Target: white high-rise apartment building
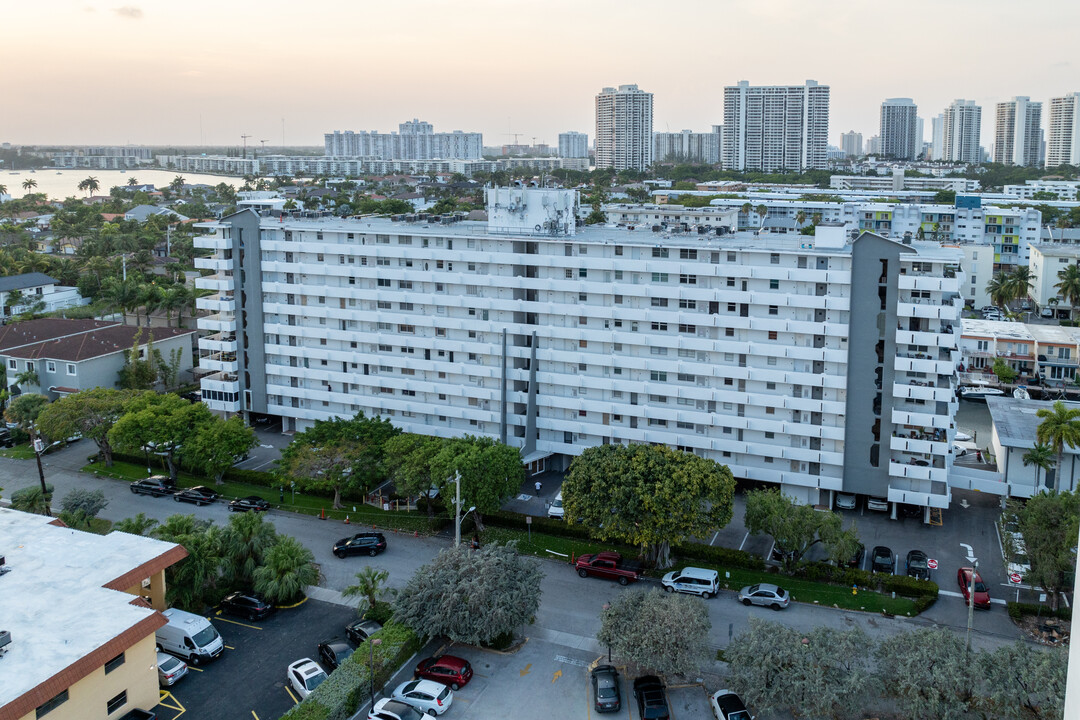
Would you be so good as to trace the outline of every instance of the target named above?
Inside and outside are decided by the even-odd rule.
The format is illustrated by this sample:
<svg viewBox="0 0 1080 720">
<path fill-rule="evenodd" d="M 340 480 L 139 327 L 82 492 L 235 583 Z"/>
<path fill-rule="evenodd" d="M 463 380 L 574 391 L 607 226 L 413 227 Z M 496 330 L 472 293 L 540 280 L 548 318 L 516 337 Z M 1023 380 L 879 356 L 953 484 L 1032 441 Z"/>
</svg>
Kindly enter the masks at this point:
<svg viewBox="0 0 1080 720">
<path fill-rule="evenodd" d="M 714 130 L 713 132 L 695 133 L 690 130 L 685 130 L 675 133 L 654 133 L 654 161 L 662 161 L 670 159 L 686 162 L 717 164 L 720 160 L 720 145 L 722 134 Z M 717 128 L 722 126 L 713 126 Z"/>
<path fill-rule="evenodd" d="M 1046 167 L 1057 167 L 1064 164 L 1080 166 L 1080 92 L 1074 92 L 1062 97 L 1051 98 L 1049 106 L 1046 158 Z"/>
<path fill-rule="evenodd" d="M 862 134 L 852 130 L 841 135 L 841 147 L 846 157 L 853 158 L 862 156 L 863 144 L 863 139 Z"/>
<path fill-rule="evenodd" d="M 637 85 L 620 85 L 618 89 L 606 87 L 596 97 L 596 168 L 630 169 L 644 171 L 653 163 L 653 95 L 640 90 Z"/>
<path fill-rule="evenodd" d="M 882 102 L 880 112 L 880 126 L 881 154 L 886 157 L 909 160 L 916 158 L 921 150 L 921 139 L 918 135 L 918 125 L 917 106 L 911 98 L 890 98 Z"/>
<path fill-rule="evenodd" d="M 993 162 L 1021 166 L 1035 166 L 1039 164 L 1043 135 L 1041 125 L 1042 102 L 1031 102 L 1029 97 L 1018 96 L 1007 101 L 996 104 L 995 136 Z"/>
<path fill-rule="evenodd" d="M 406 431 L 449 437 L 467 434 L 494 436 L 520 448 L 530 471 L 562 467 L 587 448 L 605 443 L 662 442 L 728 464 L 737 477 L 775 483 L 801 501 L 829 503 L 833 490 L 887 496 L 894 502 L 947 507 L 953 426 L 961 254 L 933 243 L 896 242 L 868 233 L 851 242 L 841 228 L 821 223 L 815 237 L 650 232 L 602 226 L 575 228 L 575 191 L 501 188 L 488 191 L 489 220 L 445 225 L 375 219 L 281 219 L 244 211 L 205 225 L 195 245 L 215 251 L 198 265 L 216 272 L 196 283 L 216 293 L 197 302 L 216 314 L 200 319 L 202 366 L 214 372 L 202 379 L 203 399 L 215 412 L 279 415 L 286 431 L 308 428 L 315 420 L 364 413 L 385 417 Z"/>
<path fill-rule="evenodd" d="M 866 143 L 866 154 L 869 156 L 877 156 L 881 154 L 881 140 L 880 135 L 874 135 L 869 138 Z"/>
<path fill-rule="evenodd" d="M 560 133 L 558 137 L 559 148 L 558 152 L 560 158 L 588 158 L 589 154 L 588 147 L 588 134 L 575 131 L 567 131 L 569 132 Z"/>
<path fill-rule="evenodd" d="M 748 81 L 740 81 L 737 85 L 724 88 L 724 131 L 722 163 L 725 169 L 738 171 L 751 170 L 766 172 L 789 170 L 826 169 L 830 87 L 807 79 L 805 86 L 750 86 Z"/>
<path fill-rule="evenodd" d="M 935 161 L 942 161 L 944 158 L 944 114 L 939 114 L 931 119 L 932 125 L 932 131 L 930 160 Z"/>
<path fill-rule="evenodd" d="M 958 99 L 948 106 L 943 113 L 943 160 L 973 164 L 979 164 L 982 159 L 980 144 L 981 118 L 981 108 L 973 101 Z"/>
<path fill-rule="evenodd" d="M 324 135 L 325 154 L 329 157 L 372 158 L 383 160 L 477 159 L 482 158 L 483 139 L 481 133 L 469 133 L 458 131 L 437 134 L 430 123 L 416 119 L 399 124 L 399 133 L 336 131 Z"/>
</svg>

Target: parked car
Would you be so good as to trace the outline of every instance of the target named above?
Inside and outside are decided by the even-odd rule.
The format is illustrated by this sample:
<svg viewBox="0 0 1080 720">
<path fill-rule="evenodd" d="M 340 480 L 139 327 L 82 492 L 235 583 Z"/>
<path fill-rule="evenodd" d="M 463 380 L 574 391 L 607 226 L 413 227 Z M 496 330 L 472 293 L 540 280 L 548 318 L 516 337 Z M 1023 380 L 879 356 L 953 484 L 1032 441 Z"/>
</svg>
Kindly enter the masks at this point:
<svg viewBox="0 0 1080 720">
<path fill-rule="evenodd" d="M 889 502 L 886 497 L 876 496 L 868 496 L 867 498 L 866 505 L 867 509 L 878 512 L 889 512 Z"/>
<path fill-rule="evenodd" d="M 343 558 L 349 555 L 365 554 L 373 557 L 386 549 L 387 545 L 385 537 L 382 533 L 374 532 L 362 532 L 350 537 L 343 538 L 335 543 L 333 547 L 333 554 L 339 558 Z"/>
<path fill-rule="evenodd" d="M 419 663 L 414 672 L 414 679 L 422 679 L 431 680 L 448 686 L 453 690 L 457 690 L 467 684 L 473 675 L 473 671 L 468 661 L 458 657 L 449 655 L 441 655 L 443 656 L 426 658 Z"/>
<path fill-rule="evenodd" d="M 664 684 L 657 676 L 648 675 L 635 678 L 633 685 L 634 695 L 636 699 L 641 720 L 668 720 L 670 714 Z"/>
<path fill-rule="evenodd" d="M 327 673 L 315 662 L 309 658 L 304 658 L 289 665 L 287 673 L 287 679 L 289 684 L 301 699 L 305 698 L 328 678 Z"/>
<path fill-rule="evenodd" d="M 714 570 L 691 567 L 687 567 L 680 571 L 670 572 L 664 575 L 661 582 L 663 589 L 669 592 L 675 591 L 698 595 L 707 600 L 718 593 L 719 581 L 718 571 Z"/>
<path fill-rule="evenodd" d="M 264 618 L 275 612 L 276 608 L 271 604 L 256 595 L 236 592 L 225 597 L 221 603 L 221 611 L 235 616 L 245 617 L 250 620 L 256 620 Z"/>
<path fill-rule="evenodd" d="M 12 448 L 15 443 L 10 431 L 6 428 L 0 428 L 0 446 L 7 448 Z"/>
<path fill-rule="evenodd" d="M 907 553 L 906 562 L 906 574 L 910 577 L 926 580 L 929 580 L 928 556 L 923 552 L 919 550 L 912 550 Z"/>
<path fill-rule="evenodd" d="M 618 552 L 602 552 L 594 554 L 580 555 L 574 563 L 579 576 L 583 578 L 591 576 L 614 580 L 625 586 L 631 582 L 635 582 L 640 578 L 642 570 L 642 563 L 624 560 Z"/>
<path fill-rule="evenodd" d="M 342 638 L 334 638 L 318 644 L 317 651 L 319 659 L 323 666 L 332 672 L 354 652 L 354 648 Z"/>
<path fill-rule="evenodd" d="M 165 476 L 154 476 L 135 481 L 130 484 L 130 489 L 133 494 L 143 494 L 157 496 L 173 495 L 176 491 L 175 485 L 169 477 Z"/>
<path fill-rule="evenodd" d="M 976 609 L 989 609 L 991 605 L 988 589 L 978 572 L 971 567 L 962 567 L 958 569 L 957 580 L 966 604 L 973 604 Z M 974 584 L 973 603 L 972 600 L 972 584 L 974 578 Z"/>
<path fill-rule="evenodd" d="M 413 680 L 401 684 L 392 693 L 393 699 L 404 703 L 428 715 L 441 715 L 447 711 L 453 702 L 453 692 L 449 687 L 437 682 L 426 680 Z"/>
<path fill-rule="evenodd" d="M 178 502 L 191 502 L 198 506 L 213 503 L 218 496 L 216 492 L 204 486 L 196 486 L 194 487 L 185 489 L 175 493 L 172 497 Z"/>
<path fill-rule="evenodd" d="M 853 510 L 857 507 L 857 499 L 855 494 L 849 493 L 838 493 L 835 500 L 835 504 L 838 509 Z"/>
<path fill-rule="evenodd" d="M 722 689 L 710 696 L 710 703 L 717 720 L 753 720 L 739 696 L 729 689 Z"/>
<path fill-rule="evenodd" d="M 1048 306 L 1041 309 L 1040 314 L 1041 318 L 1052 318 L 1056 315 L 1053 307 Z"/>
<path fill-rule="evenodd" d="M 188 667 L 186 663 L 178 658 L 158 650 L 157 655 L 157 667 L 160 687 L 167 687 L 171 686 L 181 679 L 188 671 Z"/>
<path fill-rule="evenodd" d="M 617 669 L 611 665 L 599 665 L 590 672 L 590 677 L 593 693 L 595 711 L 599 713 L 610 712 L 618 712 L 621 708 L 621 692 L 619 675 Z"/>
<path fill-rule="evenodd" d="M 345 630 L 347 638 L 356 645 L 360 645 L 370 636 L 382 629 L 382 625 L 375 621 L 362 619 L 353 622 L 346 626 Z"/>
<path fill-rule="evenodd" d="M 565 511 L 562 494 L 560 490 L 548 507 L 548 517 L 554 519 L 564 519 Z"/>
<path fill-rule="evenodd" d="M 229 511 L 236 512 L 254 511 L 258 512 L 260 511 L 264 512 L 270 510 L 270 502 L 260 497 L 253 495 L 233 500 L 228 505 Z"/>
<path fill-rule="evenodd" d="M 871 571 L 878 572 L 893 574 L 894 570 L 894 557 L 890 548 L 883 546 L 875 546 L 872 551 L 871 556 Z"/>
<path fill-rule="evenodd" d="M 375 703 L 368 715 L 368 720 L 424 720 L 425 714 L 414 708 L 398 700 L 390 698 L 383 698 Z"/>
<path fill-rule="evenodd" d="M 774 584 L 766 583 L 760 583 L 750 586 L 746 586 L 739 591 L 737 599 L 745 605 L 755 605 L 768 606 L 775 610 L 780 610 L 787 607 L 790 602 L 790 594 L 782 588 Z"/>
<path fill-rule="evenodd" d="M 865 546 L 861 543 L 859 543 L 855 552 L 845 563 L 846 566 L 850 568 L 861 568 L 865 552 Z"/>
</svg>

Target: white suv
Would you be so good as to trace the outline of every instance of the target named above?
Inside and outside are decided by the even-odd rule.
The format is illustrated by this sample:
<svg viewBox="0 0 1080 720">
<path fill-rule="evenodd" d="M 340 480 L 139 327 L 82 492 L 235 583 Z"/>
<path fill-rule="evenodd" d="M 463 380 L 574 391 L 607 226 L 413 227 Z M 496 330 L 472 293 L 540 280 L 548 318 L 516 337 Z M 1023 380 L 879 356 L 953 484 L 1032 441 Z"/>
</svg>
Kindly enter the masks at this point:
<svg viewBox="0 0 1080 720">
<path fill-rule="evenodd" d="M 718 571 L 714 570 L 691 567 L 687 567 L 680 571 L 668 572 L 661 581 L 664 591 L 671 592 L 675 591 L 699 595 L 706 600 L 717 594 L 719 583 Z"/>
</svg>

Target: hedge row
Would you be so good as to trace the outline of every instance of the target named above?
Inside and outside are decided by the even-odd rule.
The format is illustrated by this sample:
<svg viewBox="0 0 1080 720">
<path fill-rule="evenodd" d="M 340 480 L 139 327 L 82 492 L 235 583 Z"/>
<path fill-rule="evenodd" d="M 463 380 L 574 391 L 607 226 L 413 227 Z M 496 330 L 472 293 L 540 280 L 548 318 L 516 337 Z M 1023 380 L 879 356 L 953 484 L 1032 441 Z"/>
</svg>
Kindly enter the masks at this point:
<svg viewBox="0 0 1080 720">
<path fill-rule="evenodd" d="M 741 550 L 729 548 L 712 546 L 701 543 L 685 543 L 671 547 L 672 551 L 676 556 L 687 559 L 703 560 L 729 567 L 758 571 L 765 571 L 765 564 L 763 558 Z"/>
<path fill-rule="evenodd" d="M 821 581 L 844 586 L 857 586 L 879 590 L 886 593 L 893 592 L 902 596 L 914 598 L 918 613 L 923 612 L 936 602 L 939 592 L 939 586 L 931 581 L 902 576 L 868 572 L 860 569 L 839 567 L 824 563 L 813 563 L 799 569 L 797 575 L 812 581 Z"/>
<path fill-rule="evenodd" d="M 1040 616 L 1055 617 L 1062 619 L 1071 621 L 1072 617 L 1072 609 L 1069 607 L 1059 607 L 1056 611 L 1045 605 L 1026 603 L 1020 603 L 1009 601 L 1007 604 L 1007 610 L 1010 618 L 1017 622 L 1025 616 L 1034 615 Z"/>
<path fill-rule="evenodd" d="M 369 655 L 372 651 L 369 639 L 348 658 L 318 687 L 306 698 L 282 716 L 282 720 L 347 720 L 368 700 L 371 686 L 371 669 L 368 665 Z M 418 650 L 421 644 L 419 639 L 412 630 L 401 624 L 391 622 L 373 636 L 381 639 L 382 643 L 374 648 L 374 677 L 376 688 L 384 685 L 398 668 Z"/>
</svg>

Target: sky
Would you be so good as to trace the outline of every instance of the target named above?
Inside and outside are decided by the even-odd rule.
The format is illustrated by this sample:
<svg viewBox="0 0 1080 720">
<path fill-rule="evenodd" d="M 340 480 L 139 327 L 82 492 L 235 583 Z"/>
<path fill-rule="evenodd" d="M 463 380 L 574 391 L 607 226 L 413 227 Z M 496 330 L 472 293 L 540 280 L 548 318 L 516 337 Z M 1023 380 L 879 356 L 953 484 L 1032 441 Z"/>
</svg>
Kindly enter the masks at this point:
<svg viewBox="0 0 1080 720">
<path fill-rule="evenodd" d="M 1044 101 L 1080 89 L 1080 64 L 1073 35 L 1080 24 L 1080 1 L 1042 0 L 1020 4 L 998 0 L 915 0 L 890 4 L 840 0 L 685 0 L 669 3 L 638 0 L 416 0 L 378 3 L 367 0 L 219 0 L 83 2 L 0 0 L 4 29 L 0 49 L 0 143 L 41 144 L 241 145 L 246 133 L 249 145 L 322 145 L 323 133 L 337 129 L 395 131 L 399 123 L 417 116 L 440 130 L 481 131 L 486 145 L 534 141 L 556 144 L 559 131 L 576 130 L 594 135 L 594 97 L 603 87 L 634 83 L 654 95 L 654 131 L 706 130 L 723 122 L 723 87 L 746 79 L 753 85 L 803 84 L 807 78 L 831 86 L 830 144 L 848 129 L 877 135 L 880 102 L 887 97 L 914 97 L 929 140 L 930 120 L 955 98 L 973 99 L 983 106 L 982 145 L 992 144 L 994 103 L 1020 94 Z"/>
</svg>

